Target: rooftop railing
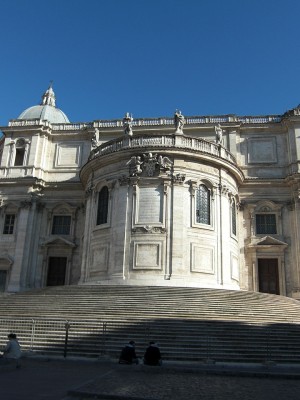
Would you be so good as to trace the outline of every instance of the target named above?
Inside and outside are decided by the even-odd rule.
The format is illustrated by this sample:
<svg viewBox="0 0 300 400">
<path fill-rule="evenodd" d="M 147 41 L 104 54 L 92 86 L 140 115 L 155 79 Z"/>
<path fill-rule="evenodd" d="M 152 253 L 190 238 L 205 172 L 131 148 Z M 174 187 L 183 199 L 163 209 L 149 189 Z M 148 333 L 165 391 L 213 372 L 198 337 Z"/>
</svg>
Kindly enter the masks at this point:
<svg viewBox="0 0 300 400">
<path fill-rule="evenodd" d="M 9 126 L 14 127 L 33 126 L 40 125 L 49 126 L 55 131 L 75 131 L 90 128 L 123 128 L 123 120 L 101 120 L 90 122 L 68 123 L 52 124 L 48 121 L 39 119 L 32 119 L 30 120 L 12 120 L 9 122 Z M 193 125 L 227 123 L 250 124 L 256 124 L 279 123 L 283 117 L 279 115 L 265 116 L 246 116 L 240 117 L 233 115 L 226 115 L 224 116 L 197 116 L 185 117 L 185 126 Z M 135 119 L 132 123 L 133 127 L 152 126 L 174 126 L 174 119 L 169 117 L 163 117 L 159 118 Z"/>
</svg>

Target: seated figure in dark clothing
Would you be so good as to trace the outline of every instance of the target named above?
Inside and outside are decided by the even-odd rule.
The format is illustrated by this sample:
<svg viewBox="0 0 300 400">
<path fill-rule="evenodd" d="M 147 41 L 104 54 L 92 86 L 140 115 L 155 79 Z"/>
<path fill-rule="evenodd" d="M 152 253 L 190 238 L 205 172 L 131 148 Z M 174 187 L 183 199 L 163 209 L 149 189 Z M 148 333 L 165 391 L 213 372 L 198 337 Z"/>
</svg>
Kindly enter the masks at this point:
<svg viewBox="0 0 300 400">
<path fill-rule="evenodd" d="M 133 364 L 133 363 L 137 364 L 140 362 L 139 361 L 136 355 L 135 348 L 135 342 L 133 341 L 131 341 L 122 349 L 119 360 L 119 364 Z"/>
<path fill-rule="evenodd" d="M 154 366 L 158 365 L 162 365 L 162 362 L 160 350 L 156 343 L 154 341 L 150 341 L 152 342 L 149 342 L 149 345 L 144 355 L 144 364 L 148 365 L 152 365 Z"/>
</svg>

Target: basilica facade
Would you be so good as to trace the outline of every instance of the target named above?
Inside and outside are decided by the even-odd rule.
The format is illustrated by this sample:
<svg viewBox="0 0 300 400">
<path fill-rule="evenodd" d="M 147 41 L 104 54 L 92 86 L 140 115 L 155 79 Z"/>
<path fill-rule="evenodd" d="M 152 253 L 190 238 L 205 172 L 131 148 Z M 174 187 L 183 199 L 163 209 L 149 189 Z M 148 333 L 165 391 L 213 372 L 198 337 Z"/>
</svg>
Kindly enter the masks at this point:
<svg viewBox="0 0 300 400">
<path fill-rule="evenodd" d="M 280 115 L 239 117 L 234 115 L 188 117 L 177 111 L 170 117 L 134 119 L 128 112 L 118 120 L 98 120 L 86 123 L 72 123 L 57 106 L 51 85 L 43 95 L 41 103 L 27 109 L 1 129 L 3 134 L 0 140 L 0 291 L 15 292 L 55 285 L 102 284 L 161 286 L 186 286 L 258 291 L 300 298 L 300 142 L 300 107 L 295 108 Z"/>
</svg>

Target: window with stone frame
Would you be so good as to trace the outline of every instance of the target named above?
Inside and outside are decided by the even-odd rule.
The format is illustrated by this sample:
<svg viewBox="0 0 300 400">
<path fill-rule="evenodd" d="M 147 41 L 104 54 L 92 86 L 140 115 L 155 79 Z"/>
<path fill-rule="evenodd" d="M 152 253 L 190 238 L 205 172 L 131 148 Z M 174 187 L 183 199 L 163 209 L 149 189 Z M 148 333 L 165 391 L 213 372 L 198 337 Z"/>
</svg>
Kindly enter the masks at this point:
<svg viewBox="0 0 300 400">
<path fill-rule="evenodd" d="M 200 184 L 197 189 L 196 192 L 196 208 L 195 206 L 196 214 L 196 223 L 204 224 L 209 225 L 211 224 L 211 195 L 210 191 L 204 184 Z"/>
<path fill-rule="evenodd" d="M 25 148 L 26 144 L 24 139 L 18 139 L 16 143 L 15 153 L 15 157 L 14 166 L 22 166 L 24 163 L 25 152 Z"/>
<path fill-rule="evenodd" d="M 108 221 L 108 206 L 109 194 L 108 187 L 104 186 L 99 193 L 98 198 L 97 218 L 96 224 L 99 225 L 106 224 Z"/>
<path fill-rule="evenodd" d="M 272 213 L 257 213 L 256 216 L 256 234 L 277 234 L 276 214 Z"/>
<path fill-rule="evenodd" d="M 52 229 L 51 234 L 56 235 L 68 235 L 70 234 L 71 224 L 71 216 L 69 215 L 54 215 L 52 221 Z"/>
<path fill-rule="evenodd" d="M 236 207 L 236 203 L 234 199 L 233 198 L 231 205 L 231 230 L 232 234 L 236 236 L 237 232 L 237 220 Z"/>
<path fill-rule="evenodd" d="M 3 234 L 7 234 L 9 235 L 14 233 L 14 229 L 15 225 L 16 215 L 14 214 L 6 214 L 4 220 Z"/>
</svg>

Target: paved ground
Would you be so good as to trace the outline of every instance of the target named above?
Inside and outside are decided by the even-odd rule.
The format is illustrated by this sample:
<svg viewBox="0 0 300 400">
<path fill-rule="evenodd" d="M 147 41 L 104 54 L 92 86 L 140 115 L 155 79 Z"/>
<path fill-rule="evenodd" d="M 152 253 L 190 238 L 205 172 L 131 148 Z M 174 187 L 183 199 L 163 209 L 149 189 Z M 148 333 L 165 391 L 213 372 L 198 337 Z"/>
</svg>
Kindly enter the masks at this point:
<svg viewBox="0 0 300 400">
<path fill-rule="evenodd" d="M 249 366 L 187 365 L 165 364 L 161 367 L 150 367 L 142 365 L 119 365 L 115 362 L 55 360 L 37 359 L 22 359 L 22 369 L 16 369 L 12 366 L 0 367 L 0 398 L 4 400 L 60 400 L 79 399 L 84 400 L 100 398 L 104 400 L 114 399 L 173 400 L 194 400 L 198 399 L 211 400 L 281 400 L 287 398 L 291 400 L 298 400 L 300 396 L 300 364 L 296 366 Z"/>
</svg>

